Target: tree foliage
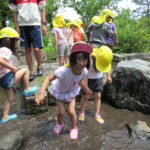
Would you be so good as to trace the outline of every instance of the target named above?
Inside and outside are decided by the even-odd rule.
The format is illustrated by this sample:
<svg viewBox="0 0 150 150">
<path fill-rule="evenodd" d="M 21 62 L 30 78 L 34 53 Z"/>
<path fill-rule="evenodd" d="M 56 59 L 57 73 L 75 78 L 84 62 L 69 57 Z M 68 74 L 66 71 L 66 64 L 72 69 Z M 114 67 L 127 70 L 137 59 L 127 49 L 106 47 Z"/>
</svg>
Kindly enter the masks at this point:
<svg viewBox="0 0 150 150">
<path fill-rule="evenodd" d="M 73 7 L 82 17 L 83 23 L 84 21 L 87 25 L 89 23 L 92 17 L 96 15 L 100 15 L 100 12 L 99 11 L 106 7 L 109 8 L 109 5 L 115 3 L 113 2 L 117 2 L 120 0 L 81 0 L 83 1 L 79 0 L 63 0 L 63 4 L 67 5 L 65 6 Z"/>
<path fill-rule="evenodd" d="M 0 3 L 0 27 L 5 27 L 6 25 L 6 20 L 11 20 L 12 16 L 12 14 L 9 8 L 8 7 L 8 1 L 6 0 L 2 0 Z"/>
<path fill-rule="evenodd" d="M 50 23 L 55 13 L 60 6 L 60 1 L 58 0 L 47 0 L 46 3 L 46 14 L 47 22 Z"/>
<path fill-rule="evenodd" d="M 150 52 L 150 47 L 149 43 L 150 35 L 150 27 L 147 23 L 147 17 L 142 17 L 138 19 L 134 19 L 132 16 L 132 15 L 131 11 L 127 10 L 123 10 L 119 16 L 118 17 L 116 21 L 118 35 L 119 43 L 118 45 L 114 47 L 114 49 L 116 52 L 123 53 L 141 52 Z"/>
</svg>

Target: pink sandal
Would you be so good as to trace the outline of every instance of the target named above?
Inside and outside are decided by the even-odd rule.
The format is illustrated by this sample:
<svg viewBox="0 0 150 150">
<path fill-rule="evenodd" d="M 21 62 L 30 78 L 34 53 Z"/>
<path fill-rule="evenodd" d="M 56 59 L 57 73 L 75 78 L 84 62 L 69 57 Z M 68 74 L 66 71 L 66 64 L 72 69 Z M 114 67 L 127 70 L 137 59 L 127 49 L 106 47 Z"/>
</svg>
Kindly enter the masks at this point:
<svg viewBox="0 0 150 150">
<path fill-rule="evenodd" d="M 83 114 L 79 114 L 78 119 L 78 120 L 83 121 L 85 120 L 85 115 Z"/>
<path fill-rule="evenodd" d="M 73 128 L 75 129 L 71 129 L 70 132 L 70 139 L 72 140 L 76 140 L 78 137 L 78 128 Z"/>
<path fill-rule="evenodd" d="M 64 124 L 61 125 L 57 123 L 53 129 L 54 133 L 56 134 L 60 134 L 62 131 L 64 127 Z"/>
<path fill-rule="evenodd" d="M 100 124 L 103 124 L 104 122 L 104 121 L 100 115 L 96 115 L 98 116 L 95 116 L 95 120 Z"/>
</svg>

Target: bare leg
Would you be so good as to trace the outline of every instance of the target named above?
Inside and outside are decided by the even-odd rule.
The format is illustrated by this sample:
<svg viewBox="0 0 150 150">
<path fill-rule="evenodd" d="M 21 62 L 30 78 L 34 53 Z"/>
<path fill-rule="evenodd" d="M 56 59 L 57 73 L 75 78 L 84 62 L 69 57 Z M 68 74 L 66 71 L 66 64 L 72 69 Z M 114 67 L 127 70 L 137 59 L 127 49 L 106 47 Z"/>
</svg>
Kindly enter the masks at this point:
<svg viewBox="0 0 150 150">
<path fill-rule="evenodd" d="M 69 104 L 69 114 L 71 121 L 71 129 L 77 128 L 77 118 L 75 108 L 75 98 L 73 98 Z"/>
<path fill-rule="evenodd" d="M 62 66 L 64 65 L 64 58 L 60 56 L 58 57 L 59 65 Z"/>
<path fill-rule="evenodd" d="M 101 96 L 101 93 L 99 92 L 94 92 L 94 106 L 95 116 L 98 116 L 100 112 Z"/>
<path fill-rule="evenodd" d="M 7 99 L 4 104 L 3 109 L 3 117 L 4 119 L 8 117 L 10 108 L 10 106 L 14 98 L 14 94 L 12 88 L 4 90 L 5 93 L 7 97 Z"/>
<path fill-rule="evenodd" d="M 37 68 L 41 68 L 42 66 L 42 59 L 41 50 L 38 48 L 33 48 L 35 57 L 36 57 L 37 63 Z"/>
<path fill-rule="evenodd" d="M 57 117 L 58 123 L 62 125 L 63 123 L 65 112 L 65 108 L 64 103 L 57 100 L 58 112 L 58 116 Z"/>
<path fill-rule="evenodd" d="M 84 114 L 85 112 L 85 110 L 86 104 L 89 98 L 89 95 L 83 95 L 81 99 L 80 106 L 80 114 Z"/>
<path fill-rule="evenodd" d="M 33 63 L 32 52 L 32 48 L 26 48 L 25 50 L 25 54 L 28 67 L 30 71 L 30 74 L 34 74 L 33 67 Z"/>
<path fill-rule="evenodd" d="M 14 82 L 15 83 L 21 79 L 22 79 L 24 88 L 26 90 L 30 89 L 29 88 L 29 73 L 28 69 L 24 68 L 21 69 L 15 73 Z"/>
<path fill-rule="evenodd" d="M 69 61 L 69 56 L 68 55 L 64 55 L 64 63 L 70 62 Z"/>
</svg>

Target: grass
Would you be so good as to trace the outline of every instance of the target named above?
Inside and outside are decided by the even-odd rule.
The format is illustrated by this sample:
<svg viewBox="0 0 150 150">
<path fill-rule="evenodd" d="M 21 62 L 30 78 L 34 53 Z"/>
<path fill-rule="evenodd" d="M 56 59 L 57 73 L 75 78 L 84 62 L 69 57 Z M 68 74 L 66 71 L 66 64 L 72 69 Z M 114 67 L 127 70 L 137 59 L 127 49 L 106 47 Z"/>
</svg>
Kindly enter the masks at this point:
<svg viewBox="0 0 150 150">
<path fill-rule="evenodd" d="M 54 61 L 53 58 L 56 57 L 56 51 L 54 45 L 54 35 L 53 37 L 52 33 L 48 33 L 48 35 L 47 36 L 43 36 L 43 40 L 44 46 L 43 50 L 45 51 L 47 58 L 47 62 L 51 63 L 52 62 Z"/>
</svg>

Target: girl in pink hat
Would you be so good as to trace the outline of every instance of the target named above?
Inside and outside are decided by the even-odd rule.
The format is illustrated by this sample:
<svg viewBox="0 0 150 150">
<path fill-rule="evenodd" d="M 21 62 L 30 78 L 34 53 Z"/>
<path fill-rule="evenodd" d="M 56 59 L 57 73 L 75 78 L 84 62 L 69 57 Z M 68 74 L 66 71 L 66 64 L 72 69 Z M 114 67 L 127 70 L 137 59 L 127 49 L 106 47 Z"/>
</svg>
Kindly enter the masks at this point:
<svg viewBox="0 0 150 150">
<path fill-rule="evenodd" d="M 40 91 L 39 95 L 36 100 L 37 104 L 40 104 L 44 99 L 44 94 L 50 82 L 52 81 L 51 87 L 50 88 L 50 92 L 57 100 L 58 111 L 57 122 L 53 130 L 55 134 L 60 134 L 62 131 L 64 127 L 65 103 L 68 107 L 68 111 L 70 118 L 71 122 L 70 137 L 73 140 L 78 139 L 77 115 L 76 117 L 75 105 L 76 101 L 75 97 L 79 94 L 80 88 L 81 87 L 85 93 L 90 94 L 91 92 L 89 88 L 84 84 L 83 79 L 87 77 L 87 72 L 88 74 L 87 67 L 88 69 L 90 64 L 90 60 L 89 56 L 92 51 L 92 47 L 89 45 L 85 43 L 77 43 L 73 45 L 70 56 L 69 61 L 69 63 L 64 66 L 59 67 L 54 73 L 55 74 L 50 75 L 45 79 Z"/>
</svg>

